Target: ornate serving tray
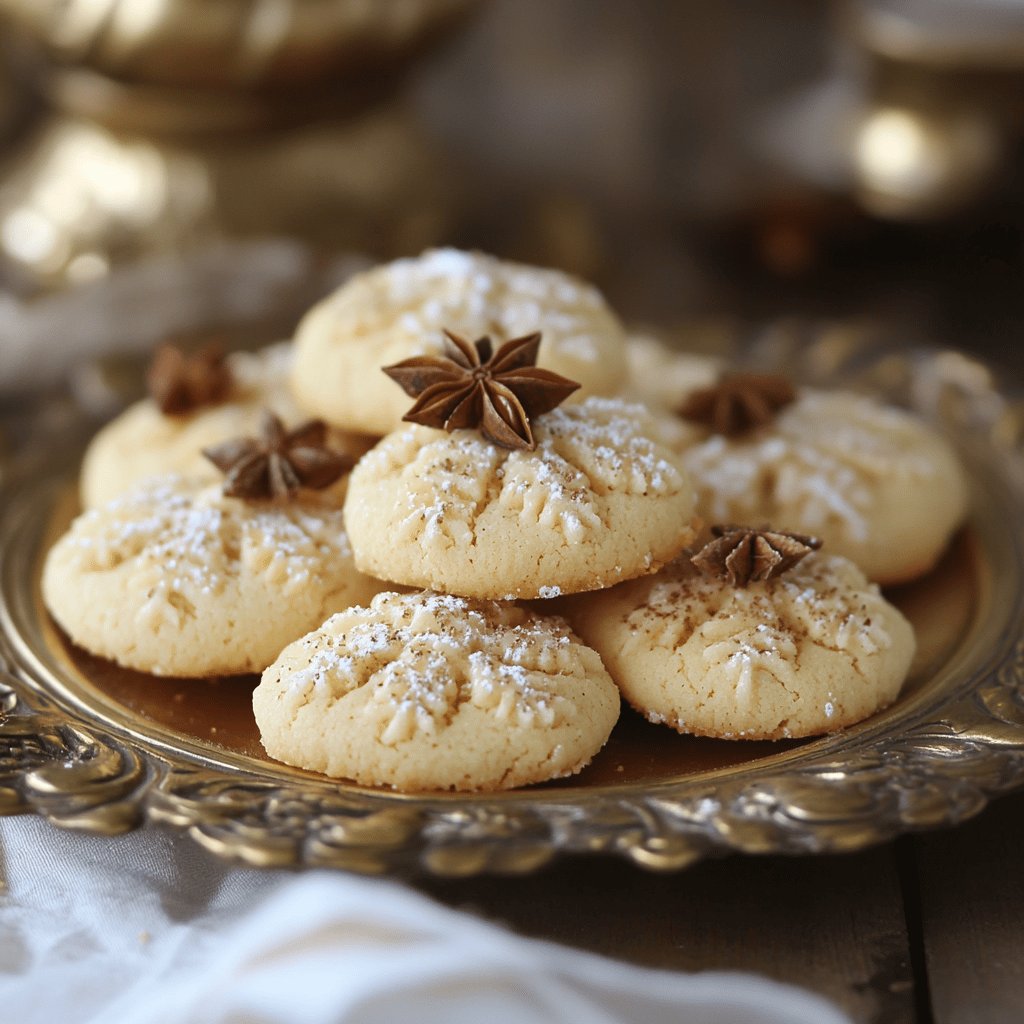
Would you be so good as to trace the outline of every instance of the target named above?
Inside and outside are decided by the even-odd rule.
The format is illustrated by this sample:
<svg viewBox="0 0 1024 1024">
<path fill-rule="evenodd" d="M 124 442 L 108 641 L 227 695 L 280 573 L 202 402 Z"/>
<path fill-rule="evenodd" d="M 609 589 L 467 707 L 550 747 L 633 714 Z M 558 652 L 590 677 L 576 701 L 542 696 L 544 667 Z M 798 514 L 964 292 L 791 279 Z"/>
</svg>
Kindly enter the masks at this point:
<svg viewBox="0 0 1024 1024">
<path fill-rule="evenodd" d="M 861 335 L 772 332 L 739 352 L 746 365 L 798 368 L 804 382 L 857 387 L 920 410 L 954 438 L 972 475 L 973 514 L 939 566 L 923 580 L 888 592 L 917 627 L 920 649 L 907 687 L 895 705 L 858 726 L 814 742 L 734 743 L 678 736 L 627 711 L 597 760 L 577 778 L 497 795 L 405 795 L 338 782 L 273 762 L 262 752 L 248 702 L 256 678 L 192 681 L 154 678 L 122 670 L 73 648 L 53 625 L 39 602 L 41 557 L 75 512 L 74 484 L 80 447 L 55 440 L 3 467 L 0 479 L 0 813 L 36 812 L 64 826 L 113 835 L 151 820 L 182 830 L 220 856 L 262 866 L 333 866 L 362 872 L 464 875 L 487 871 L 526 872 L 564 854 L 597 853 L 620 855 L 647 869 L 679 869 L 704 856 L 725 853 L 807 853 L 856 849 L 906 831 L 956 823 L 978 812 L 991 796 L 1024 783 L 1024 458 L 1021 443 L 1022 407 L 995 387 L 988 369 L 958 353 L 902 349 Z M 60 437 L 86 436 L 90 427 L 73 420 Z"/>
</svg>

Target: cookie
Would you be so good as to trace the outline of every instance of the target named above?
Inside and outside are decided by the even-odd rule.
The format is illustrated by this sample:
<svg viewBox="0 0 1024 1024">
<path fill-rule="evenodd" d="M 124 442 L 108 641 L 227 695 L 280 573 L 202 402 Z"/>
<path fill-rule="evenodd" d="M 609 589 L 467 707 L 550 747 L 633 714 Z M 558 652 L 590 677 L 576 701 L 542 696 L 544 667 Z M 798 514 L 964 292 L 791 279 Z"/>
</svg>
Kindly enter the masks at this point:
<svg viewBox="0 0 1024 1024">
<path fill-rule="evenodd" d="M 234 437 L 257 433 L 264 408 L 270 408 L 291 427 L 307 418 L 294 402 L 288 389 L 288 374 L 291 361 L 291 345 L 284 342 L 255 353 L 234 353 L 226 359 L 231 382 L 224 401 L 177 414 L 164 415 L 151 398 L 137 402 L 98 432 L 86 450 L 80 477 L 80 497 L 84 508 L 97 507 L 126 492 L 146 478 L 172 473 L 213 480 L 220 478 L 217 470 L 202 454 L 201 450 Z M 370 446 L 364 438 L 333 431 L 330 440 L 332 446 L 356 458 Z"/>
<path fill-rule="evenodd" d="M 707 522 L 785 523 L 789 528 L 823 538 L 828 552 L 849 557 L 872 579 L 885 585 L 903 582 L 924 574 L 936 563 L 967 513 L 969 497 L 965 473 L 952 447 L 931 428 L 911 414 L 855 394 L 800 389 L 795 400 L 779 410 L 772 421 L 734 438 L 703 430 L 703 439 L 683 451 L 683 460 L 698 493 L 697 511 Z"/>
<path fill-rule="evenodd" d="M 575 774 L 604 746 L 619 713 L 619 695 L 596 653 L 579 641 L 560 618 L 539 615 L 520 607 L 427 593 L 403 595 L 382 592 L 368 607 L 349 608 L 287 647 L 264 673 L 253 695 L 254 712 L 267 753 L 287 763 L 367 785 L 391 787 L 405 791 L 506 789 Z"/>
<path fill-rule="evenodd" d="M 622 399 L 645 406 L 653 424 L 651 436 L 662 444 L 677 452 L 682 452 L 700 442 L 705 435 L 700 427 L 676 414 L 685 396 L 694 391 L 712 385 L 720 375 L 720 363 L 713 358 L 674 350 L 655 338 L 644 335 L 629 335 L 626 344 L 628 370 L 621 392 Z"/>
<path fill-rule="evenodd" d="M 675 412 L 687 395 L 696 390 L 712 386 L 721 374 L 721 361 L 710 356 L 674 349 L 653 336 L 632 333 L 626 340 L 627 379 L 623 394 L 650 407 Z"/>
<path fill-rule="evenodd" d="M 694 494 L 677 455 L 653 439 L 657 428 L 642 408 L 619 400 L 593 397 L 578 405 L 562 406 L 537 418 L 533 426 L 535 450 L 511 450 L 495 445 L 471 429 L 447 433 L 413 424 L 384 438 L 351 472 L 344 517 L 359 569 L 394 582 L 475 598 L 504 599 L 547 597 L 603 587 L 655 570 L 678 554 L 693 537 Z"/>
<path fill-rule="evenodd" d="M 596 289 L 562 272 L 502 261 L 482 254 L 442 249 L 377 267 L 355 277 L 312 309 L 298 326 L 292 384 L 295 397 L 305 411 L 345 430 L 381 435 L 396 429 L 410 404 L 399 387 L 383 374 L 380 368 L 415 356 L 442 354 L 445 328 L 472 339 L 488 334 L 496 344 L 540 330 L 543 336 L 538 365 L 579 382 L 582 394 L 615 392 L 625 374 L 624 331 Z"/>
<path fill-rule="evenodd" d="M 130 668 L 159 675 L 198 677 L 260 671 L 273 661 L 282 648 L 345 606 L 372 598 L 383 586 L 356 571 L 337 502 L 307 493 L 291 503 L 250 503 L 224 496 L 219 485 L 174 476 L 155 479 L 101 507 L 82 514 L 47 555 L 42 581 L 44 601 L 55 619 L 78 646 Z"/>
<path fill-rule="evenodd" d="M 575 629 L 599 654 L 627 701 L 650 720 L 686 733 L 723 738 L 770 739 L 810 736 L 847 727 L 891 703 L 898 695 L 913 657 L 915 642 L 912 626 L 850 560 L 815 551 L 780 576 L 740 587 L 720 578 L 702 574 L 683 557 L 653 577 L 627 582 L 611 590 L 573 598 L 566 613 Z"/>
</svg>

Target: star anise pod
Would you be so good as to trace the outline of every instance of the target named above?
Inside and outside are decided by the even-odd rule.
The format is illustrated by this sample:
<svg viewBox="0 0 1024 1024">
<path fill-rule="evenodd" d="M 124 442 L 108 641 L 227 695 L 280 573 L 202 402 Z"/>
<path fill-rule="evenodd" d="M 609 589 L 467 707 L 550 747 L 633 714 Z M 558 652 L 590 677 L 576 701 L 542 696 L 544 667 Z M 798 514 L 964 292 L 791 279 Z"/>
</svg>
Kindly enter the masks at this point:
<svg viewBox="0 0 1024 1024">
<path fill-rule="evenodd" d="M 175 345 L 164 344 L 157 349 L 149 366 L 146 379 L 149 392 L 161 412 L 168 415 L 185 413 L 206 405 L 217 404 L 226 398 L 232 382 L 231 374 L 223 351 L 219 345 L 211 344 L 192 354 L 187 354 Z"/>
<path fill-rule="evenodd" d="M 280 419 L 269 410 L 263 411 L 259 437 L 236 438 L 202 450 L 203 454 L 225 474 L 223 489 L 224 495 L 248 499 L 290 498 L 299 487 L 323 489 L 339 478 L 354 463 L 350 457 L 325 446 L 326 426 L 323 421 L 313 419 L 287 432 Z"/>
<path fill-rule="evenodd" d="M 581 385 L 535 365 L 542 335 L 538 332 L 507 341 L 493 355 L 491 338 L 485 336 L 473 342 L 445 329 L 445 355 L 414 357 L 382 369 L 416 400 L 403 420 L 449 431 L 461 428 L 479 428 L 485 437 L 499 446 L 512 449 L 534 449 L 535 445 L 530 419 L 554 409 Z"/>
<path fill-rule="evenodd" d="M 680 417 L 709 426 L 716 433 L 731 437 L 738 436 L 771 421 L 778 411 L 796 399 L 796 389 L 786 377 L 775 374 L 744 373 L 724 374 L 715 386 L 693 392 L 679 410 Z"/>
<path fill-rule="evenodd" d="M 778 576 L 794 566 L 812 551 L 821 547 L 821 540 L 811 536 L 785 531 L 775 531 L 766 526 L 759 529 L 745 526 L 718 525 L 712 527 L 713 539 L 691 558 L 692 564 L 706 574 L 727 577 L 733 585 L 742 587 L 753 581 L 763 581 Z"/>
</svg>

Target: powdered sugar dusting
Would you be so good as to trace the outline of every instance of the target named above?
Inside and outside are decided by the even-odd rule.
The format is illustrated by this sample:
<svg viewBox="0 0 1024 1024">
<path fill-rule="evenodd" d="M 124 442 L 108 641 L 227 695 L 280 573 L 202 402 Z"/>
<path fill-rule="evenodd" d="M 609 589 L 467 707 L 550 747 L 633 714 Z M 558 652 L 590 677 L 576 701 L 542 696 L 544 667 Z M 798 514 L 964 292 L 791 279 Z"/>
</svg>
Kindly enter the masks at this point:
<svg viewBox="0 0 1024 1024">
<path fill-rule="evenodd" d="M 465 704 L 514 726 L 551 728 L 573 718 L 573 705 L 551 683 L 568 678 L 582 680 L 595 669 L 596 655 L 574 642 L 563 619 L 542 617 L 519 607 L 434 594 L 402 595 L 387 593 L 376 596 L 369 607 L 356 607 L 332 617 L 321 628 L 286 650 L 279 661 L 292 699 L 307 702 L 313 687 L 337 700 L 365 687 L 368 696 L 360 712 L 385 746 L 394 746 L 417 736 L 432 736 L 447 728 Z"/>
<path fill-rule="evenodd" d="M 404 331 L 423 339 L 429 347 L 441 352 L 441 329 L 447 327 L 475 336 L 495 332 L 503 339 L 541 329 L 549 355 L 554 349 L 584 362 L 596 362 L 602 349 L 590 336 L 597 325 L 607 331 L 613 324 L 598 290 L 561 272 L 502 262 L 487 255 L 437 248 L 417 258 L 397 260 L 384 268 L 389 303 L 403 310 L 400 323 Z"/>
<path fill-rule="evenodd" d="M 443 329 L 453 330 L 473 338 L 487 334 L 500 341 L 539 330 L 543 333 L 540 364 L 564 373 L 571 367 L 590 366 L 613 386 L 612 376 L 620 376 L 624 366 L 623 329 L 595 288 L 563 272 L 499 260 L 491 256 L 447 248 L 427 251 L 419 257 L 400 259 L 357 276 L 330 300 L 341 323 L 353 319 L 358 335 L 381 329 L 387 320 L 392 325 L 389 335 L 389 358 L 443 352 Z"/>
<path fill-rule="evenodd" d="M 538 420 L 537 429 L 538 449 L 551 452 L 577 465 L 586 475 L 595 494 L 614 493 L 663 495 L 678 493 L 685 485 L 679 461 L 657 441 L 657 426 L 643 407 L 620 399 L 592 397 L 580 405 L 559 407 Z"/>
<path fill-rule="evenodd" d="M 908 414 L 881 406 L 873 400 L 853 395 L 806 390 L 769 425 L 748 438 L 730 439 L 715 434 L 684 452 L 684 462 L 698 490 L 698 508 L 711 521 L 754 522 L 783 519 L 788 526 L 808 532 L 834 533 L 861 543 L 867 539 L 880 479 L 895 473 L 901 474 L 909 488 L 933 481 L 940 470 L 930 454 L 921 447 L 923 427 Z"/>
<path fill-rule="evenodd" d="M 848 653 L 855 663 L 891 648 L 893 640 L 885 625 L 887 605 L 877 585 L 867 582 L 858 568 L 845 559 L 829 556 L 820 552 L 803 560 L 794 570 L 780 578 L 779 583 L 787 596 L 792 618 L 813 642 Z"/>
<path fill-rule="evenodd" d="M 521 726 L 528 726 L 536 723 L 545 727 L 556 725 L 556 707 L 549 691 L 533 683 L 531 674 L 523 666 L 502 664 L 480 651 L 474 651 L 470 656 L 470 671 L 469 675 L 470 701 L 475 707 L 492 712 L 499 721 L 509 721 Z"/>
<path fill-rule="evenodd" d="M 702 655 L 709 669 L 716 668 L 723 671 L 734 687 L 736 702 L 739 707 L 751 707 L 761 686 L 767 679 L 787 686 L 795 683 L 797 647 L 792 636 L 773 615 L 772 620 L 738 630 L 730 619 L 713 619 L 701 632 L 707 644 Z"/>
<path fill-rule="evenodd" d="M 864 672 L 864 660 L 892 647 L 893 640 L 884 624 L 892 611 L 878 589 L 848 560 L 815 551 L 782 576 L 767 582 L 734 587 L 717 578 L 702 575 L 685 562 L 680 562 L 651 585 L 644 602 L 626 620 L 637 630 L 642 630 L 659 646 L 672 650 L 693 641 L 702 645 L 704 663 L 726 673 L 741 704 L 755 699 L 759 685 L 771 679 L 787 688 L 796 684 L 800 645 L 808 642 L 846 653 L 856 671 Z"/>
<path fill-rule="evenodd" d="M 148 596 L 135 615 L 140 625 L 158 626 L 194 615 L 201 600 L 221 594 L 230 580 L 244 572 L 262 579 L 277 597 L 285 599 L 312 581 L 335 575 L 342 564 L 351 565 L 351 552 L 343 526 L 341 509 L 327 503 L 251 504 L 223 497 L 219 486 L 172 476 L 156 478 L 105 506 L 87 512 L 76 520 L 64 542 L 70 568 L 86 573 L 107 573 L 128 565 Z"/>
<path fill-rule="evenodd" d="M 231 400 L 261 401 L 277 409 L 280 404 L 279 415 L 292 414 L 296 417 L 300 415 L 288 388 L 287 383 L 293 359 L 291 342 L 280 342 L 255 352 L 234 352 L 226 360 L 232 379 Z"/>
<path fill-rule="evenodd" d="M 650 437 L 648 417 L 641 407 L 617 400 L 592 397 L 579 405 L 561 407 L 535 420 L 536 450 L 512 451 L 494 445 L 472 430 L 447 434 L 420 426 L 390 435 L 365 457 L 356 472 L 359 485 L 389 475 L 400 475 L 405 483 L 405 511 L 398 528 L 398 539 L 446 551 L 471 545 L 481 519 L 491 508 L 513 513 L 525 527 L 554 531 L 572 545 L 585 543 L 604 530 L 602 499 L 613 493 L 659 497 L 676 496 L 689 487 L 677 456 Z"/>
</svg>

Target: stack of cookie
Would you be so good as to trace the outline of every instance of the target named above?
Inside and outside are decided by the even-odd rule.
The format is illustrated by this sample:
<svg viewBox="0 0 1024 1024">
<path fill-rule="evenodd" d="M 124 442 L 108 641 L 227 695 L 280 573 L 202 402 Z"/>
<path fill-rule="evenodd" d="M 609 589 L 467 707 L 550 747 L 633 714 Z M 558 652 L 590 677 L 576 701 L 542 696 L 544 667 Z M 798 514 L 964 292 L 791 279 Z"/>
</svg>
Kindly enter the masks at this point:
<svg viewBox="0 0 1024 1024">
<path fill-rule="evenodd" d="M 267 753 L 286 762 L 359 782 L 408 790 L 509 788 L 578 772 L 605 743 L 619 714 L 619 692 L 649 720 L 702 736 L 799 737 L 843 728 L 895 699 L 915 649 L 912 629 L 876 586 L 928 571 L 966 512 L 966 489 L 960 466 L 944 442 L 910 416 L 855 396 L 798 391 L 780 377 L 722 376 L 718 367 L 629 339 L 596 290 L 566 275 L 447 249 L 377 268 L 355 278 L 305 316 L 293 346 L 253 356 L 163 353 L 153 367 L 152 398 L 127 412 L 94 439 L 82 473 L 84 513 L 49 554 L 43 580 L 45 601 L 71 639 L 92 651 L 143 672 L 201 677 L 262 671 L 253 706 Z"/>
</svg>

